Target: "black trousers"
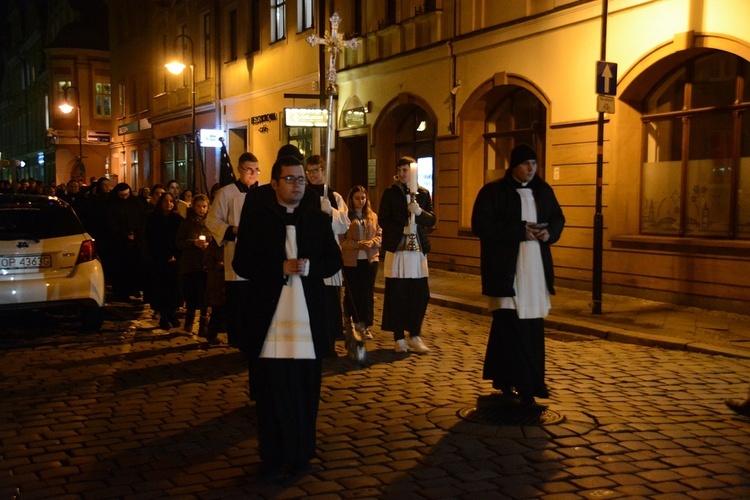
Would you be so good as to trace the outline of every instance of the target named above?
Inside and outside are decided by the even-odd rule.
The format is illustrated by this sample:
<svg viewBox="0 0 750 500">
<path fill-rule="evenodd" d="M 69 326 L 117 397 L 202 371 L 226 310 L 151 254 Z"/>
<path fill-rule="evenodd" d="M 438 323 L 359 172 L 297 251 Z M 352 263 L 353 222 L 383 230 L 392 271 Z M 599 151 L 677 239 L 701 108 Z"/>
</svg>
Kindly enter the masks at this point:
<svg viewBox="0 0 750 500">
<path fill-rule="evenodd" d="M 319 404 L 322 373 L 322 360 L 305 360 L 257 358 L 250 360 L 250 378 L 254 381 L 253 388 L 258 424 L 259 453 L 262 460 L 272 466 L 288 465 L 293 466 L 305 463 L 315 457 L 316 447 L 316 423 Z"/>
<path fill-rule="evenodd" d="M 203 310 L 205 307 L 205 298 L 207 275 L 205 271 L 199 271 L 197 272 L 188 272 L 182 274 L 182 284 L 183 294 L 185 301 L 185 306 L 188 311 Z"/>
<path fill-rule="evenodd" d="M 343 320 L 341 304 L 341 286 L 325 286 L 328 327 L 331 339 L 340 338 L 343 333 Z"/>
<path fill-rule="evenodd" d="M 347 317 L 353 317 L 356 322 L 364 322 L 366 327 L 372 326 L 374 322 L 374 298 L 373 300 L 374 289 L 378 268 L 378 261 L 370 263 L 365 259 L 357 261 L 357 267 L 344 267 L 343 272 L 345 279 L 344 307 Z"/>
<path fill-rule="evenodd" d="M 428 277 L 415 279 L 395 278 L 385 278 L 385 286 L 384 301 L 381 326 L 383 330 L 394 332 L 394 340 L 404 339 L 404 331 L 408 331 L 412 337 L 420 335 L 422 324 L 430 298 Z"/>
<path fill-rule="evenodd" d="M 227 335 L 229 344 L 235 346 L 241 345 L 240 339 L 243 331 L 245 312 L 247 308 L 252 306 L 248 302 L 248 292 L 249 282 L 245 281 L 225 281 L 226 301 L 226 308 L 225 306 L 226 317 Z"/>
</svg>

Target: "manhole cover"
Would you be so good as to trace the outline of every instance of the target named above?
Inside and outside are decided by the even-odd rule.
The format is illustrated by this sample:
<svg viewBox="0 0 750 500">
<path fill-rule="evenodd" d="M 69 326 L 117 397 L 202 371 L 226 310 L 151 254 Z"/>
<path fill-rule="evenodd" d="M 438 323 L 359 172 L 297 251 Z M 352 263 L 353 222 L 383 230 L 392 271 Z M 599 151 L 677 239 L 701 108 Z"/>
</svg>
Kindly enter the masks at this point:
<svg viewBox="0 0 750 500">
<path fill-rule="evenodd" d="M 480 398 L 477 405 L 458 410 L 458 416 L 465 420 L 482 424 L 498 426 L 539 426 L 559 424 L 565 420 L 564 416 L 557 412 L 549 409 L 535 409 L 522 406 L 516 406 L 497 401 Z"/>
</svg>

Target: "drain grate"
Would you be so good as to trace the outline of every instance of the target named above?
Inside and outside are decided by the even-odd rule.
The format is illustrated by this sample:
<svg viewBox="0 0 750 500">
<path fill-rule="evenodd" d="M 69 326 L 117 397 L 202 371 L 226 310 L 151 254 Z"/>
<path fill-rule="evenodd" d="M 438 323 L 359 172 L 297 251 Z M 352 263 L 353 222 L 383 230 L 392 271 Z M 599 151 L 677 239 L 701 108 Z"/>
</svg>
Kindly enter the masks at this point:
<svg viewBox="0 0 750 500">
<path fill-rule="evenodd" d="M 480 396 L 475 406 L 463 408 L 457 412 L 459 417 L 465 420 L 477 423 L 498 426 L 539 426 L 559 424 L 565 420 L 564 416 L 554 410 L 529 407 L 510 403 L 496 397 L 488 396 Z"/>
</svg>

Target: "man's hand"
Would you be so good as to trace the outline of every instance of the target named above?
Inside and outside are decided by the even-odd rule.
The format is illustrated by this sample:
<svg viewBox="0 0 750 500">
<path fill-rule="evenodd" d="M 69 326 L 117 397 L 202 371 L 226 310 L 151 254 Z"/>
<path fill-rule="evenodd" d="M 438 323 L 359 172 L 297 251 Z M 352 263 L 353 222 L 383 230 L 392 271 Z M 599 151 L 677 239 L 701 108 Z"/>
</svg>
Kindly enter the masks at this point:
<svg viewBox="0 0 750 500">
<path fill-rule="evenodd" d="M 309 259 L 288 259 L 284 261 L 284 275 L 291 275 L 306 276 L 309 271 Z"/>
<path fill-rule="evenodd" d="M 422 210 L 418 203 L 414 199 L 408 206 L 408 211 L 416 216 L 417 216 L 421 215 L 422 211 Z"/>
<path fill-rule="evenodd" d="M 528 222 L 526 228 L 526 240 L 529 241 L 538 240 L 544 242 L 548 241 L 550 237 L 548 232 L 546 228 L 539 229 L 535 229 L 534 227 L 536 223 Z"/>
<path fill-rule="evenodd" d="M 332 212 L 332 206 L 330 200 L 327 198 L 321 197 L 321 210 L 327 214 L 330 215 Z"/>
</svg>

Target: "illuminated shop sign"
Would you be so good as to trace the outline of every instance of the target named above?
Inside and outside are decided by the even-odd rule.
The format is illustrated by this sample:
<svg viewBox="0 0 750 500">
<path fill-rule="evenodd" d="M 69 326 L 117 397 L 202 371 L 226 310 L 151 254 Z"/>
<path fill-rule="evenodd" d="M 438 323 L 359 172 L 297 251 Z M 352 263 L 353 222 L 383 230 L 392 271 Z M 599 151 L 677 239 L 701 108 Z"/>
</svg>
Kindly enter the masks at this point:
<svg viewBox="0 0 750 500">
<path fill-rule="evenodd" d="M 285 108 L 285 125 L 289 127 L 328 127 L 328 109 L 308 108 Z"/>
</svg>

